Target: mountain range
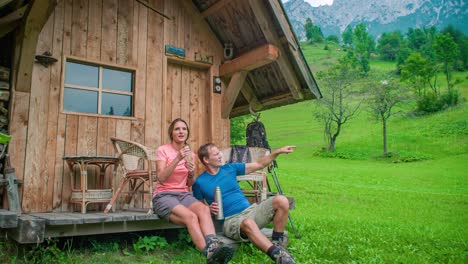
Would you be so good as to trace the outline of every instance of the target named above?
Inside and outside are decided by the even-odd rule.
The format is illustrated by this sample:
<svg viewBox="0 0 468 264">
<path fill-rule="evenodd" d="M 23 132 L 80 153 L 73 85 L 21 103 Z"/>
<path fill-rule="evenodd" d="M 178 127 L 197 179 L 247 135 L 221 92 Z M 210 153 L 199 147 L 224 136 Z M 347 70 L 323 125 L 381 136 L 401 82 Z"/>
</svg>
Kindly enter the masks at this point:
<svg viewBox="0 0 468 264">
<path fill-rule="evenodd" d="M 404 34 L 409 28 L 418 28 L 434 26 L 440 29 L 450 24 L 468 35 L 468 14 L 467 5 L 465 0 L 334 0 L 332 5 L 326 5 L 313 7 L 308 3 L 303 0 L 291 0 L 283 4 L 290 21 L 299 39 L 305 39 L 305 34 L 303 26 L 307 18 L 311 18 L 312 22 L 320 27 L 325 36 L 335 35 L 341 38 L 341 35 L 348 25 L 353 26 L 359 23 L 364 23 L 369 33 L 375 37 L 379 36 L 384 32 L 390 32 L 398 30 Z"/>
</svg>

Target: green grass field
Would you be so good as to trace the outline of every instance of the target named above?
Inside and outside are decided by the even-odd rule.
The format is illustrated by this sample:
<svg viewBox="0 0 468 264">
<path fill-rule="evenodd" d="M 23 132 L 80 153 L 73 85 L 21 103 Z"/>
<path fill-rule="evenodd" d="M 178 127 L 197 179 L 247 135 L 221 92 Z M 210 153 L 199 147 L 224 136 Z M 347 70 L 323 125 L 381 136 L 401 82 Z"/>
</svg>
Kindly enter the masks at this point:
<svg viewBox="0 0 468 264">
<path fill-rule="evenodd" d="M 312 116 L 312 102 L 305 102 L 265 111 L 261 118 L 266 127 L 270 144 L 274 148 L 284 145 L 297 145 L 296 153 L 278 158 L 278 173 L 284 191 L 297 198 L 297 208 L 290 213 L 302 236 L 301 240 L 292 238 L 290 248 L 299 263 L 467 263 L 468 221 L 468 108 L 466 102 L 454 108 L 428 116 L 414 117 L 405 112 L 389 119 L 388 130 L 389 151 L 404 157 L 413 157 L 422 161 L 395 163 L 377 158 L 382 152 L 381 125 L 373 121 L 364 109 L 347 125 L 337 141 L 337 150 L 344 158 L 328 158 L 315 155 L 325 145 L 321 126 Z M 320 61 L 315 70 L 325 70 L 324 61 L 337 61 L 335 56 L 343 51 L 336 51 L 331 54 L 318 47 L 306 46 L 304 53 L 308 61 Z M 457 86 L 464 98 L 468 95 L 467 72 L 453 75 L 463 81 Z M 381 61 L 371 61 L 372 70 L 387 71 L 394 69 L 394 64 Z"/>
<path fill-rule="evenodd" d="M 289 249 L 294 255 L 298 263 L 468 263 L 468 105 L 464 101 L 458 106 L 436 114 L 416 117 L 406 113 L 392 117 L 388 124 L 388 150 L 404 158 L 398 161 L 419 160 L 414 162 L 394 162 L 377 158 L 382 152 L 381 125 L 372 120 L 364 109 L 344 129 L 337 142 L 337 152 L 341 158 L 316 155 L 325 144 L 321 126 L 312 115 L 314 101 L 309 101 L 261 112 L 261 120 L 265 125 L 270 145 L 275 148 L 285 145 L 297 145 L 295 153 L 278 157 L 277 171 L 284 193 L 296 198 L 296 209 L 290 212 L 302 238 L 296 240 L 289 226 L 290 238 Z M 204 263 L 204 258 L 190 245 L 179 246 L 175 245 L 161 246 L 150 252 L 141 254 L 130 253 L 132 246 L 121 240 L 117 242 L 100 241 L 85 249 L 70 249 L 56 262 L 79 263 L 84 261 L 91 263 Z M 329 53 L 319 46 L 304 46 L 304 53 L 314 72 L 325 70 L 345 53 L 334 46 Z M 272 263 L 267 257 L 248 244 L 242 244 L 231 263 Z M 459 78 L 461 83 L 457 86 L 464 98 L 468 97 L 468 73 L 455 73 L 454 78 Z M 374 70 L 387 71 L 393 69 L 394 64 L 380 61 L 371 61 Z"/>
</svg>

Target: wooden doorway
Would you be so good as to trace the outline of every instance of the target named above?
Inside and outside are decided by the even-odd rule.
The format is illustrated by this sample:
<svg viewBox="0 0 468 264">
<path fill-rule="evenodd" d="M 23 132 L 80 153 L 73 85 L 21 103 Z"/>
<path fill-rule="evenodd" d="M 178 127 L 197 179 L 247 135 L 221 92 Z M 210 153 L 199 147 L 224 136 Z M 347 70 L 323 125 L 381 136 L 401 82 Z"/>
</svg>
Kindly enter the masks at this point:
<svg viewBox="0 0 468 264">
<path fill-rule="evenodd" d="M 185 65 L 168 62 L 167 67 L 167 78 L 165 90 L 164 109 L 165 114 L 163 117 L 164 123 L 162 133 L 163 143 L 165 144 L 170 142 L 167 129 L 173 119 L 180 117 L 188 123 L 190 130 L 190 136 L 188 142 L 196 154 L 200 145 L 208 142 L 211 138 L 210 131 L 210 87 L 209 78 L 210 74 L 209 69 L 201 69 Z M 199 171 L 197 165 L 197 172 Z"/>
</svg>

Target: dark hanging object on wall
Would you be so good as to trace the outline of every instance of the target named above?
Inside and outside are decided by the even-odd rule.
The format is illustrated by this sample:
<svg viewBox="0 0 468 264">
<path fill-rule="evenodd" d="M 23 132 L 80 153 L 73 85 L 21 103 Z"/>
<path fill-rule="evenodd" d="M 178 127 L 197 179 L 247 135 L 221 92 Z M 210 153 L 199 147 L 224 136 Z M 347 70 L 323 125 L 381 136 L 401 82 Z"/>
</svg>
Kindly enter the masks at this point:
<svg viewBox="0 0 468 264">
<path fill-rule="evenodd" d="M 225 43 L 224 46 L 224 58 L 227 60 L 231 60 L 234 56 L 234 51 L 233 44 L 231 43 Z"/>
<path fill-rule="evenodd" d="M 58 59 L 53 58 L 51 53 L 49 51 L 45 51 L 42 55 L 37 55 L 35 56 L 36 62 L 40 63 L 42 65 L 47 68 L 50 65 L 58 61 L 56 60 Z"/>
</svg>

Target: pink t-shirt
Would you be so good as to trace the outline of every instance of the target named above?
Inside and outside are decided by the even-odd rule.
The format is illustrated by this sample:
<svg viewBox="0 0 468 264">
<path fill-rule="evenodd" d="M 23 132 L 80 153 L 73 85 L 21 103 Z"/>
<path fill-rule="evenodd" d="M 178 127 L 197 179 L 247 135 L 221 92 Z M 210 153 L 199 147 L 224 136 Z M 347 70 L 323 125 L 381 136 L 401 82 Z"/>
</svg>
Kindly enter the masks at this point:
<svg viewBox="0 0 468 264">
<path fill-rule="evenodd" d="M 178 164 L 171 175 L 166 179 L 164 183 L 158 183 L 154 192 L 154 195 L 159 192 L 169 191 L 174 192 L 188 192 L 189 190 L 187 183 L 188 170 L 185 166 L 186 159 L 182 159 Z M 159 147 L 156 151 L 156 160 L 160 160 L 165 161 L 166 168 L 177 156 L 179 152 L 170 144 L 166 144 Z M 192 159 L 195 160 L 195 155 L 192 151 Z"/>
</svg>

